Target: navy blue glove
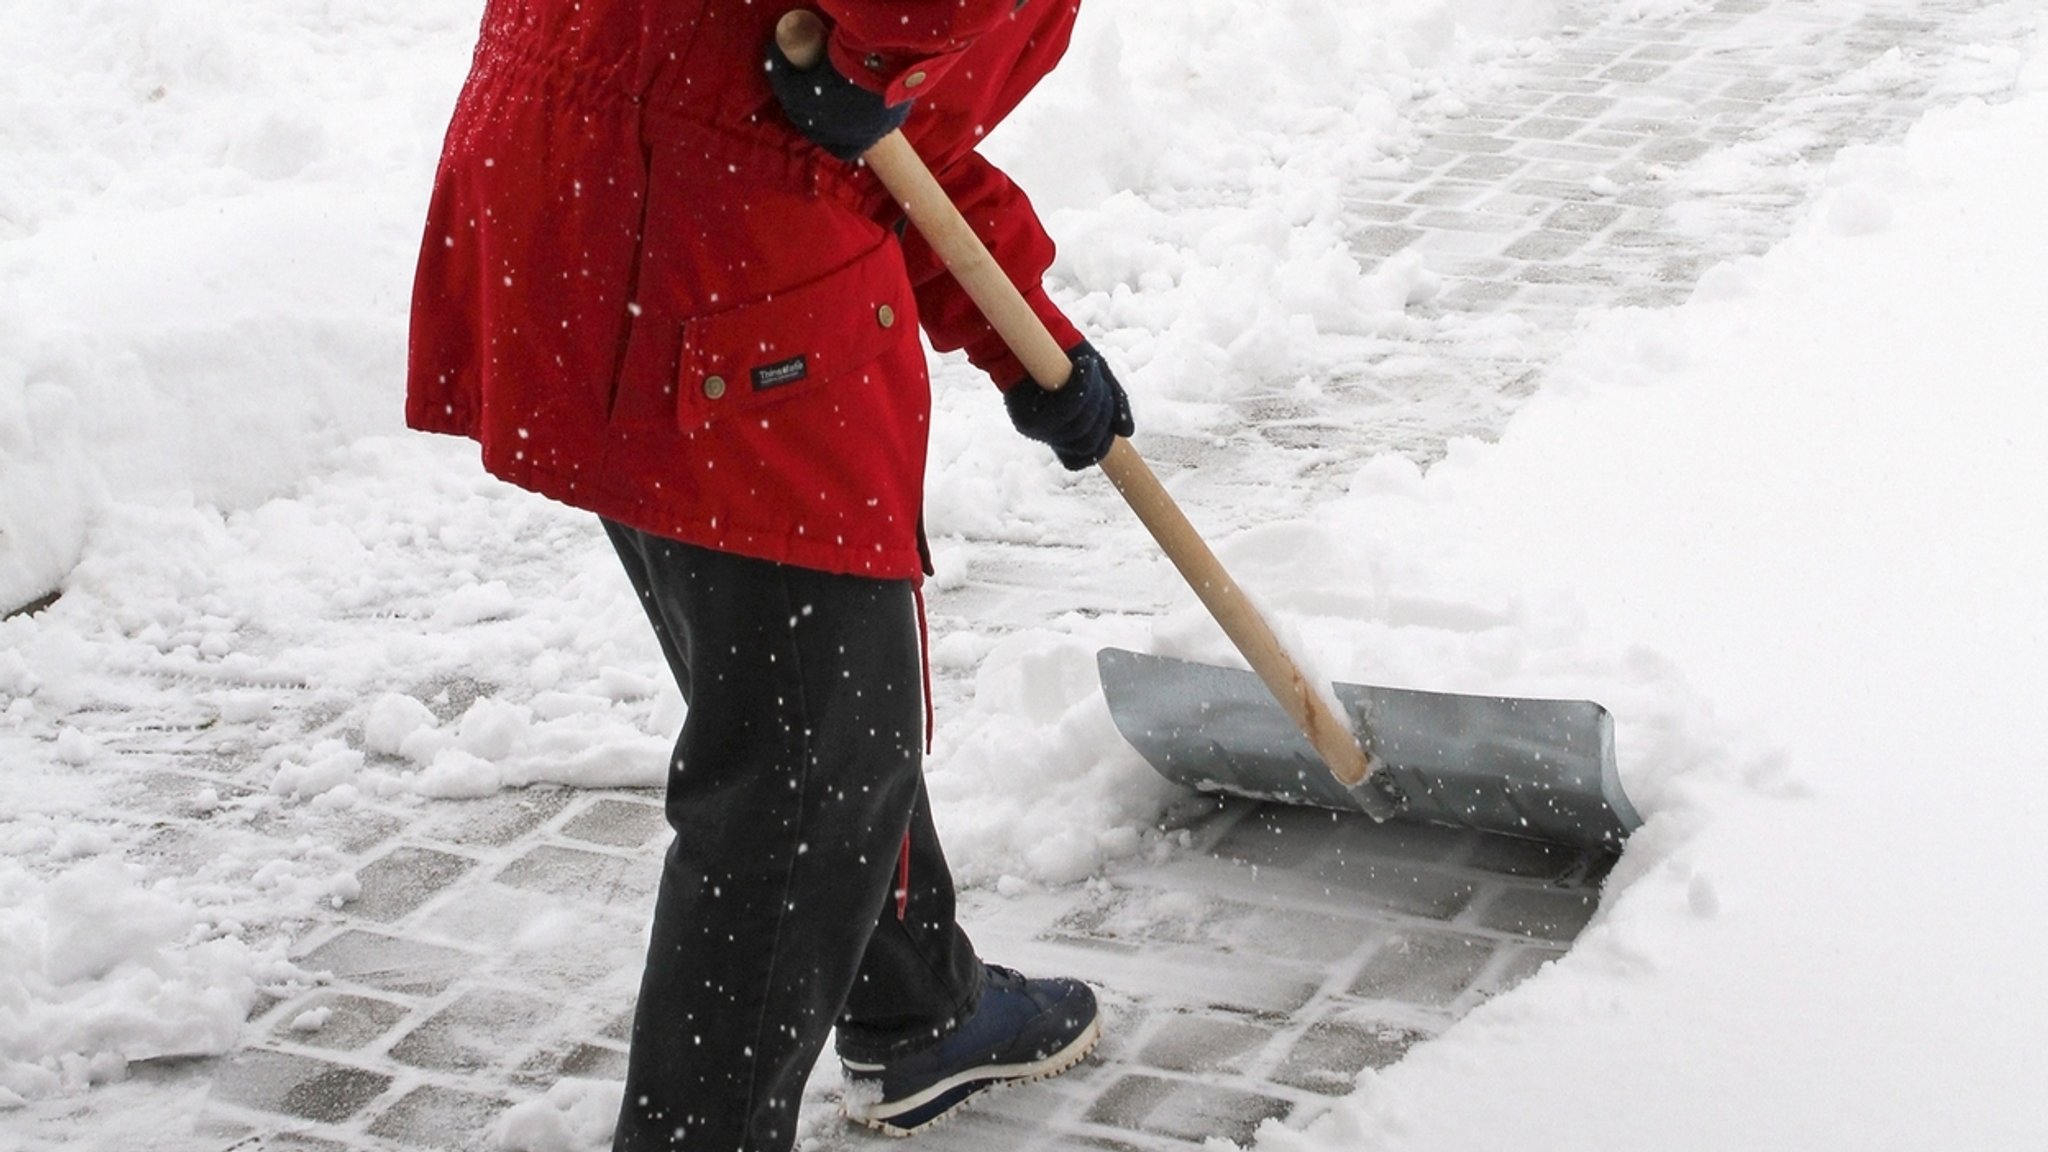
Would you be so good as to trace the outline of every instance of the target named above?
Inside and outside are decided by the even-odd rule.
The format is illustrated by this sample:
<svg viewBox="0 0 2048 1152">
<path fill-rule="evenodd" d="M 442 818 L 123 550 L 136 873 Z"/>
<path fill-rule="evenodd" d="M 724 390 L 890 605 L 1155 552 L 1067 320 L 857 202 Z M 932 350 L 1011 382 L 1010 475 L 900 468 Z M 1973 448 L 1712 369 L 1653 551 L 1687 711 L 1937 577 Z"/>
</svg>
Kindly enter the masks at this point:
<svg viewBox="0 0 2048 1152">
<path fill-rule="evenodd" d="M 880 95 L 859 87 L 833 67 L 828 57 L 809 70 L 799 70 L 771 38 L 767 51 L 766 66 L 771 87 L 791 122 L 814 143 L 842 161 L 852 163 L 887 134 L 901 126 L 910 113 L 912 101 L 888 106 Z"/>
<path fill-rule="evenodd" d="M 1079 471 L 1094 465 L 1108 453 L 1116 436 L 1130 437 L 1135 431 L 1128 397 L 1103 360 L 1085 340 L 1067 352 L 1075 368 L 1067 384 L 1057 392 L 1049 392 L 1028 379 L 1004 391 L 1005 404 L 1015 428 L 1026 437 L 1046 443 L 1069 471 Z"/>
</svg>

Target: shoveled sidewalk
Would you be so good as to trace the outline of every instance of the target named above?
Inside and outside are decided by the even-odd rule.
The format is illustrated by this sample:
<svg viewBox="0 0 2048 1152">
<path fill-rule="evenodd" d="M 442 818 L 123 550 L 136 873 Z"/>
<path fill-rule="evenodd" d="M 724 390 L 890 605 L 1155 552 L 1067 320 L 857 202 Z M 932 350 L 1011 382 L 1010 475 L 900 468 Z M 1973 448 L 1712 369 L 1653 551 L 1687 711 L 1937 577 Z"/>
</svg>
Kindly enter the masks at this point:
<svg viewBox="0 0 2048 1152">
<path fill-rule="evenodd" d="M 1365 261 L 1417 252 L 1445 286 L 1419 313 L 1430 336 L 1390 342 L 1313 406 L 1281 396 L 1245 398 L 1236 440 L 1295 457 L 1305 486 L 1342 482 L 1323 462 L 1395 450 L 1429 461 L 1453 435 L 1487 435 L 1533 387 L 1560 335 L 1588 308 L 1676 303 L 1716 261 L 1769 246 L 1807 198 L 1811 166 L 1847 145 L 1895 138 L 1933 103 L 1929 80 L 1967 52 L 1975 6 L 1956 2 L 1846 6 L 1725 0 L 1672 18 L 1580 28 L 1438 126 L 1401 175 L 1354 188 L 1354 247 Z M 226 1058 L 137 1064 L 121 1093 L 190 1101 L 196 1133 L 163 1136 L 156 1148 L 205 1150 L 484 1149 L 502 1112 L 566 1079 L 617 1080 L 664 825 L 654 794 L 541 788 L 411 808 L 295 809 L 231 828 L 214 819 L 223 799 L 264 787 L 248 754 L 255 719 L 157 713 L 69 718 L 110 747 L 148 748 L 157 766 L 137 779 L 117 817 L 147 833 L 135 857 L 170 872 L 231 852 L 319 858 L 354 877 L 360 892 L 302 935 L 293 957 L 333 978 L 318 990 L 258 1006 L 247 1049 Z M 1194 1149 L 1213 1136 L 1243 1143 L 1263 1121 L 1303 1124 L 1368 1067 L 1382 1067 L 1563 952 L 1590 917 L 1611 860 L 1474 835 L 1372 826 L 1315 812 L 1190 799 L 1169 816 L 1166 852 L 1066 890 L 970 891 L 964 912 L 984 952 L 1009 964 L 1085 976 L 1102 990 L 1110 1027 L 1098 1057 L 1057 1082 L 1000 1095 L 919 1143 L 932 1149 Z M 933 592 L 935 629 L 990 634 L 1037 625 L 1030 589 L 1060 584 L 1067 559 L 1054 550 L 967 539 L 974 582 Z M 1148 439 L 1156 460 L 1196 466 L 1186 501 L 1253 520 L 1306 494 L 1264 491 L 1274 468 L 1234 469 L 1242 444 Z M 110 1094 L 0 1114 L 0 1127 L 38 1140 L 91 1130 L 90 1109 L 117 1106 Z M 819 1150 L 880 1143 L 833 1118 L 829 1069 L 815 1083 L 805 1140 Z M 460 716 L 485 685 L 440 680 L 404 686 L 444 720 Z M 308 689 L 285 725 L 360 743 Z M 1418 425 L 1405 416 L 1416 396 L 1451 397 L 1455 420 Z M 1502 315 L 1527 321 L 1511 347 L 1487 335 Z M 1127 588 L 1119 603 L 1163 609 L 1159 588 Z M 957 672 L 940 680 L 941 706 L 971 689 Z M 1747 173 L 1721 192 L 1713 172 L 1731 164 Z"/>
</svg>

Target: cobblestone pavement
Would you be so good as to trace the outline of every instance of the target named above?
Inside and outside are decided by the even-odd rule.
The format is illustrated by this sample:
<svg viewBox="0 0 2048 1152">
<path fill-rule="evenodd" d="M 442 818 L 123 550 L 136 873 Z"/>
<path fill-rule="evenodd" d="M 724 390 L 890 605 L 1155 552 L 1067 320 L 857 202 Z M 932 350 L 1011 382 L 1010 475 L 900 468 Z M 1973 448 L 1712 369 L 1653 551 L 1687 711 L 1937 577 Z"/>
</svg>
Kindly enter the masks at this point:
<svg viewBox="0 0 2048 1152">
<path fill-rule="evenodd" d="M 1183 490 L 1190 508 L 1225 507 L 1249 522 L 1305 495 L 1269 493 L 1275 448 L 1292 460 L 1305 490 L 1342 481 L 1339 463 L 1392 447 L 1427 462 L 1450 437 L 1495 432 L 1579 314 L 1594 307 L 1675 303 L 1715 261 L 1768 247 L 1809 192 L 1815 163 L 1848 145 L 1894 139 L 1932 104 L 1931 80 L 1969 65 L 1977 4 L 1886 2 L 1852 5 L 1725 0 L 1668 18 L 1578 28 L 1437 126 L 1399 175 L 1356 186 L 1353 245 L 1366 261 L 1417 252 L 1444 282 L 1413 335 L 1380 340 L 1314 405 L 1279 395 L 1246 397 L 1235 439 L 1264 444 L 1257 475 L 1233 471 L 1234 442 L 1147 440 L 1162 466 L 1200 465 Z M 1066 891 L 969 892 L 964 913 L 985 953 L 1022 968 L 1080 974 L 1101 987 L 1110 1026 L 1098 1056 L 1057 1082 L 1002 1094 L 920 1143 L 929 1149 L 1190 1149 L 1215 1136 L 1242 1142 L 1266 1119 L 1302 1124 L 1367 1067 L 1381 1067 L 1563 952 L 1592 914 L 1609 860 L 1468 834 L 1365 826 L 1321 813 L 1192 799 L 1170 817 L 1177 850 Z M 232 733 L 144 705 L 110 747 L 147 747 L 161 767 L 135 780 L 121 817 L 148 832 L 139 859 L 179 871 L 259 840 L 325 856 L 357 877 L 361 894 L 300 939 L 294 957 L 332 982 L 258 1007 L 246 1049 L 228 1058 L 138 1064 L 121 1092 L 190 1096 L 202 1119 L 192 1149 L 302 1151 L 487 1148 L 494 1118 L 566 1077 L 617 1080 L 663 827 L 657 798 L 646 793 L 536 789 L 408 809 L 295 810 L 227 831 L 207 818 L 220 797 L 265 786 Z M 1056 550 L 967 540 L 975 580 L 937 591 L 932 607 L 940 631 L 1027 627 L 1040 600 L 1013 591 L 1061 583 L 1068 558 Z M 865 1147 L 877 1141 L 833 1119 L 827 1072 L 805 1125 L 813 1148 Z M 1456 420 L 1415 425 L 1403 409 L 1418 393 L 1463 397 Z M 75 1102 L 14 1113 L 26 1131 L 76 1131 Z M 458 716 L 480 689 L 457 682 L 420 692 L 443 719 Z M 304 712 L 279 719 L 311 736 L 331 722 L 314 691 Z M 940 683 L 941 706 L 969 691 L 957 672 Z M 1130 603 L 1161 605 L 1165 591 L 1129 588 Z"/>
</svg>

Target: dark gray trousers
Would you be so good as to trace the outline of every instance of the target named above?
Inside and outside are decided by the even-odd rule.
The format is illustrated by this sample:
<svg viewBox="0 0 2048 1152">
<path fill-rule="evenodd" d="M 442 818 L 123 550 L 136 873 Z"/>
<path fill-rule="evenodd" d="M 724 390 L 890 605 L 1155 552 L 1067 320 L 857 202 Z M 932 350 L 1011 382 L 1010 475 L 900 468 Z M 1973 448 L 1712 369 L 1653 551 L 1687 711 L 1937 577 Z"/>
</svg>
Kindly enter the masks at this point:
<svg viewBox="0 0 2048 1152">
<path fill-rule="evenodd" d="M 689 707 L 667 781 L 667 817 L 674 830 L 655 905 L 652 936 L 633 1029 L 616 1151 L 786 1152 L 793 1144 L 801 1090 L 835 1023 L 840 1055 L 872 1063 L 928 1045 L 972 1009 L 980 991 L 980 962 L 955 920 L 952 880 L 934 830 L 922 778 L 923 681 L 912 585 L 842 576 L 719 553 L 605 522 L 605 527 L 641 600 Z M 907 835 L 908 898 L 897 889 Z"/>
</svg>

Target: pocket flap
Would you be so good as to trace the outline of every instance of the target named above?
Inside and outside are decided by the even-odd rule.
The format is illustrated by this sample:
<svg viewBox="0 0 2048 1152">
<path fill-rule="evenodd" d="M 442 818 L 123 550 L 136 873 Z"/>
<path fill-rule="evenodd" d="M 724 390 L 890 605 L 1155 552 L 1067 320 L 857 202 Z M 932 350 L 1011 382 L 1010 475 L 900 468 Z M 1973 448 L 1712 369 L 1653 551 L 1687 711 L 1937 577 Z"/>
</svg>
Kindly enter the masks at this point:
<svg viewBox="0 0 2048 1152">
<path fill-rule="evenodd" d="M 797 394 L 874 360 L 902 339 L 914 338 L 915 312 L 901 253 L 893 242 L 886 240 L 854 262 L 813 281 L 729 309 L 692 318 L 684 323 L 677 398 L 685 410 L 704 418 L 753 406 L 754 402 Z"/>
</svg>

